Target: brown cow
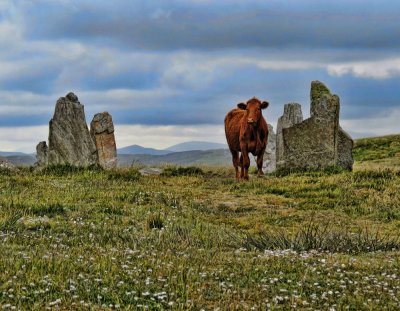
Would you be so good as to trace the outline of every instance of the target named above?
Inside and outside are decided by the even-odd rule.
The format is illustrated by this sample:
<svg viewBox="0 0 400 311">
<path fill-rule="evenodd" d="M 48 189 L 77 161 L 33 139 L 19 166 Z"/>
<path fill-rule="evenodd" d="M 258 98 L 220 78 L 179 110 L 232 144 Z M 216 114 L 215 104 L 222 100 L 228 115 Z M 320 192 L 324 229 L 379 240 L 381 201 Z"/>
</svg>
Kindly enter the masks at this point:
<svg viewBox="0 0 400 311">
<path fill-rule="evenodd" d="M 232 160 L 236 173 L 236 179 L 239 180 L 240 178 L 249 180 L 248 171 L 250 164 L 250 159 L 248 153 L 250 152 L 257 157 L 258 176 L 262 176 L 264 174 L 262 170 L 263 160 L 263 156 L 266 148 L 268 136 L 268 127 L 261 110 L 267 108 L 269 104 L 267 101 L 262 102 L 254 97 L 247 102 L 247 104 L 241 103 L 238 104 L 236 109 L 231 110 L 226 116 L 224 121 L 225 125 L 225 132 L 229 148 L 232 154 Z M 238 168 L 240 165 L 241 171 L 240 176 Z M 240 159 L 239 158 L 239 152 L 241 152 Z"/>
</svg>

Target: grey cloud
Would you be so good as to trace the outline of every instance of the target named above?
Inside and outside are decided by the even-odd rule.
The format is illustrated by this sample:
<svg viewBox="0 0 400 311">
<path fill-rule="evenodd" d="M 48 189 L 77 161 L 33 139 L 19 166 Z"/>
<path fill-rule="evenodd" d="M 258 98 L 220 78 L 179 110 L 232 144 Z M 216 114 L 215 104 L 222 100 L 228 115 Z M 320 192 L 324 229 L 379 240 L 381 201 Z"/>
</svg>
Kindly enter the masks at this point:
<svg viewBox="0 0 400 311">
<path fill-rule="evenodd" d="M 225 49 L 241 47 L 278 48 L 296 47 L 317 48 L 398 48 L 400 44 L 400 30 L 396 13 L 400 8 L 400 4 L 393 2 L 389 5 L 366 5 L 358 1 L 337 1 L 337 5 L 327 4 L 325 9 L 320 1 L 308 1 L 296 3 L 291 1 L 273 2 L 256 2 L 233 6 L 227 1 L 217 4 L 200 5 L 189 1 L 185 4 L 174 0 L 168 5 L 152 4 L 139 1 L 113 1 L 111 5 L 104 1 L 92 6 L 87 0 L 74 5 L 64 6 L 56 3 L 31 6 L 25 20 L 25 30 L 28 37 L 39 39 L 57 39 L 64 38 L 86 40 L 95 42 L 108 40 L 109 44 L 138 49 L 155 50 L 196 49 Z"/>
<path fill-rule="evenodd" d="M 284 104 L 291 101 L 300 102 L 306 115 L 309 108 L 309 85 L 311 80 L 320 79 L 342 98 L 342 117 L 346 119 L 364 119 L 371 118 L 398 105 L 398 92 L 399 78 L 395 77 L 380 81 L 356 78 L 350 75 L 330 76 L 326 70 L 326 65 L 396 57 L 400 38 L 398 29 L 394 27 L 393 13 L 387 8 L 367 7 L 358 12 L 361 1 L 346 5 L 346 12 L 341 12 L 331 4 L 321 9 L 317 1 L 305 1 L 300 3 L 255 1 L 253 6 L 240 1 L 209 2 L 205 5 L 188 1 L 173 1 L 171 7 L 136 1 L 49 1 L 37 0 L 35 7 L 22 0 L 19 9 L 26 37 L 14 44 L 12 51 L 0 51 L 0 60 L 9 64 L 14 74 L 0 76 L 0 88 L 14 94 L 0 101 L 0 124 L 18 126 L 30 124 L 46 124 L 51 116 L 56 99 L 69 91 L 76 92 L 85 106 L 88 119 L 96 112 L 109 109 L 117 124 L 179 125 L 221 124 L 225 113 L 239 102 L 254 96 L 269 100 L 272 106 L 264 114 L 273 124 L 282 112 Z M 47 95 L 32 101 L 21 96 L 20 91 Z M 25 110 L 23 114 L 12 113 L 14 107 Z M 22 71 L 13 65 L 23 60 Z M 396 12 L 397 4 L 393 4 L 392 11 Z M 382 23 L 383 14 L 388 18 Z M 40 106 L 41 113 L 34 112 Z"/>
</svg>

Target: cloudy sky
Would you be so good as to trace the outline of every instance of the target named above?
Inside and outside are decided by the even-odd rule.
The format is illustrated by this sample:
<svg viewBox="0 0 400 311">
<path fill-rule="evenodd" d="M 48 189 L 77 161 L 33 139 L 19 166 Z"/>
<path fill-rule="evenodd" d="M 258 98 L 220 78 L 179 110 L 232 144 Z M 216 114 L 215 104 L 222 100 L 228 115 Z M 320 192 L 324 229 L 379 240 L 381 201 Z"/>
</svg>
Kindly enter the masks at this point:
<svg viewBox="0 0 400 311">
<path fill-rule="evenodd" d="M 159 148 L 190 140 L 204 140 L 224 143 L 223 118 L 227 111 L 253 96 L 270 101 L 270 106 L 264 113 L 268 121 L 275 126 L 286 102 L 298 102 L 302 104 L 304 116 L 309 116 L 309 89 L 311 80 L 321 80 L 341 98 L 341 122 L 343 127 L 355 137 L 400 133 L 400 1 L 338 0 L 334 1 L 314 0 L 239 0 L 172 0 L 168 1 L 106 0 L 0 0 L 0 150 L 33 152 L 38 141 L 48 139 L 48 122 L 52 117 L 56 100 L 70 91 L 75 92 L 84 106 L 88 124 L 96 112 L 108 111 L 112 114 L 116 128 L 117 145 L 121 147 L 133 144 Z"/>
</svg>

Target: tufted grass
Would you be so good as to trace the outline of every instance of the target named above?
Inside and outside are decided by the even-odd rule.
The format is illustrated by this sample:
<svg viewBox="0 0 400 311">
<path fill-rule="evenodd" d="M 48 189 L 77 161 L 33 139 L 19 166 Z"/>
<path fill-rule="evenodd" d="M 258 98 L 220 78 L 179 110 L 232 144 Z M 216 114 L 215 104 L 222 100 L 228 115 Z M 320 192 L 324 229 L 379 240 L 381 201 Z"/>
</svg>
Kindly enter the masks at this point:
<svg viewBox="0 0 400 311">
<path fill-rule="evenodd" d="M 140 310 L 196 310 L 299 309 L 320 310 L 337 309 L 368 310 L 399 309 L 400 271 L 399 231 L 400 227 L 400 171 L 398 167 L 370 165 L 374 160 L 357 161 L 355 172 L 348 172 L 332 169 L 321 172 L 285 172 L 258 178 L 253 175 L 249 182 L 235 182 L 232 168 L 171 168 L 166 176 L 142 176 L 134 169 L 106 171 L 96 168 L 78 170 L 57 166 L 37 174 L 26 169 L 16 173 L 0 173 L 0 307 L 5 309 L 42 310 L 48 308 L 87 310 L 113 309 Z"/>
</svg>

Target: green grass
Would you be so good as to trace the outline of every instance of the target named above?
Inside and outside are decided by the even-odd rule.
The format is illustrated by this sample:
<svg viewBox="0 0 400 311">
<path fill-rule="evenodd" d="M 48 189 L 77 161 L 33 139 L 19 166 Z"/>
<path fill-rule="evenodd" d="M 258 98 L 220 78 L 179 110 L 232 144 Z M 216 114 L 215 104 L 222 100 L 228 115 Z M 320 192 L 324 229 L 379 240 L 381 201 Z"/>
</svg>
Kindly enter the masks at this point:
<svg viewBox="0 0 400 311">
<path fill-rule="evenodd" d="M 168 177 L 177 176 L 194 176 L 198 175 L 199 176 L 204 175 L 204 173 L 202 169 L 198 167 L 190 166 L 186 167 L 182 167 L 168 166 L 169 167 L 165 167 L 163 172 L 162 173 L 163 176 L 170 176 Z"/>
<path fill-rule="evenodd" d="M 353 152 L 356 161 L 377 160 L 381 160 L 387 158 L 400 157 L 400 135 L 392 135 L 388 136 L 370 138 L 356 139 Z"/>
<path fill-rule="evenodd" d="M 201 310 L 292 309 L 335 309 L 366 310 L 399 309 L 400 273 L 400 170 L 394 164 L 389 167 L 366 159 L 357 161 L 355 172 L 345 172 L 334 168 L 321 172 L 282 172 L 261 178 L 252 175 L 249 182 L 235 182 L 232 168 L 169 168 L 163 176 L 142 176 L 134 169 L 106 171 L 97 168 L 81 169 L 66 167 L 53 167 L 38 173 L 22 170 L 18 173 L 2 172 L 0 176 L 0 302 L 1 308 L 39 310 L 48 308 L 97 310 L 117 308 L 131 310 Z M 362 154 L 371 153 L 366 146 Z"/>
<path fill-rule="evenodd" d="M 353 152 L 355 161 L 355 169 L 370 170 L 378 170 L 384 168 L 396 168 L 400 167 L 400 135 L 389 135 L 389 136 L 366 138 L 356 140 Z"/>
</svg>

